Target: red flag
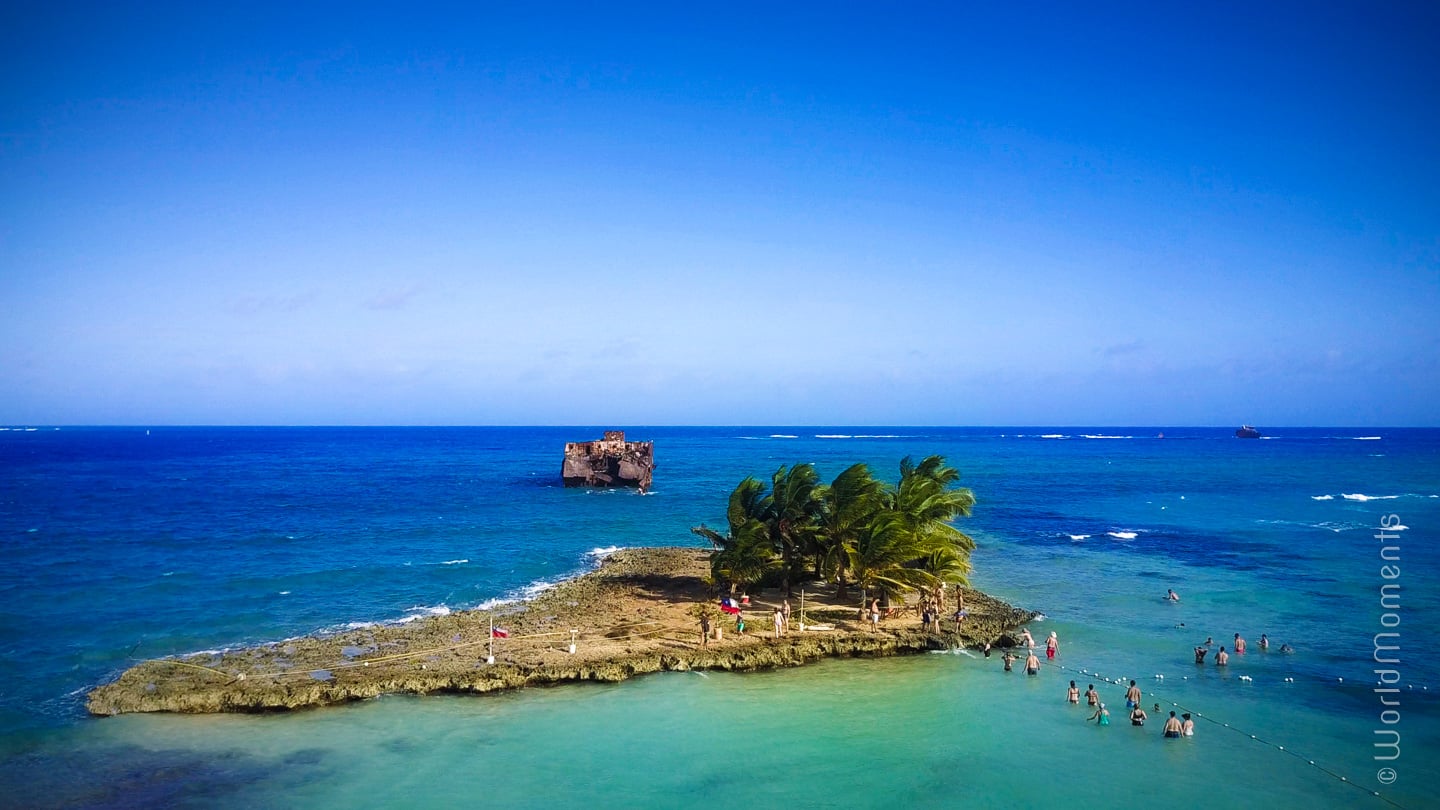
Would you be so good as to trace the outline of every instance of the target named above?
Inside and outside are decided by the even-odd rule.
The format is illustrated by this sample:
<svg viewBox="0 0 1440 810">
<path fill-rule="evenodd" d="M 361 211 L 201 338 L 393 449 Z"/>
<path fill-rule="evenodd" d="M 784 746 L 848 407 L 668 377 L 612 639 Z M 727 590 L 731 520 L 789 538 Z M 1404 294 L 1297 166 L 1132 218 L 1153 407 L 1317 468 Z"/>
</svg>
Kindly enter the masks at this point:
<svg viewBox="0 0 1440 810">
<path fill-rule="evenodd" d="M 497 638 L 509 638 L 509 632 L 501 628 L 492 628 L 492 637 Z"/>
</svg>

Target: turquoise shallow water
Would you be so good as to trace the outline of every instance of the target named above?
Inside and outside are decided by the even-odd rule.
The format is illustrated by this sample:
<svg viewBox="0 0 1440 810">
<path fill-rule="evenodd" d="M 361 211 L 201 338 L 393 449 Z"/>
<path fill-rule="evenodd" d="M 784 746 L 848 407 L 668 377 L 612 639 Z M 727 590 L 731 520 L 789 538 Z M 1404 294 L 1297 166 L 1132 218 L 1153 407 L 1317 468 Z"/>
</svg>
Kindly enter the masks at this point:
<svg viewBox="0 0 1440 810">
<path fill-rule="evenodd" d="M 655 494 L 586 493 L 553 486 L 560 444 L 599 429 L 515 429 L 97 429 L 0 433 L 0 534 L 8 564 L 1 574 L 0 792 L 19 807 L 292 806 L 346 802 L 385 806 L 543 806 L 793 802 L 802 806 L 947 805 L 1070 807 L 1256 805 L 1258 797 L 1287 806 L 1389 807 L 1369 790 L 1407 807 L 1433 806 L 1427 789 L 1440 783 L 1440 675 L 1426 648 L 1437 611 L 1440 431 L 1297 430 L 1263 442 L 1239 442 L 1220 429 L 1103 429 L 930 429 L 668 428 L 630 431 L 660 443 Z M 612 686 L 563 687 L 488 698 L 398 697 L 290 716 L 85 718 L 82 693 L 139 657 L 214 648 L 481 604 L 587 568 L 593 548 L 692 542 L 688 526 L 721 520 L 725 493 L 745 474 L 768 475 L 778 464 L 813 460 L 827 476 L 858 459 L 892 472 L 903 454 L 945 453 L 981 499 L 965 528 L 978 538 L 976 585 L 1047 614 L 1034 633 L 1059 632 L 1062 664 L 1086 675 L 1047 668 L 1038 679 L 1000 672 L 999 660 L 951 654 L 879 661 L 838 661 L 792 671 L 744 675 L 672 673 Z M 1376 525 L 1388 513 L 1400 515 L 1400 717 L 1403 750 L 1393 786 L 1378 782 L 1372 731 L 1382 726 L 1371 653 L 1382 617 Z M 1117 721 L 1100 730 L 1063 703 L 1065 681 L 1133 677 L 1163 705 L 1175 701 L 1244 732 L 1201 721 L 1196 738 L 1174 743 L 1123 723 L 1123 687 L 1095 680 Z M 1194 666 L 1189 648 L 1209 635 L 1222 644 L 1243 631 L 1253 650 L 1225 672 Z M 1297 646 L 1293 657 L 1254 650 L 1260 632 Z M 1310 759 L 1366 788 L 1359 790 L 1308 764 Z M 1183 594 L 1179 605 L 1159 599 L 1168 586 Z"/>
</svg>

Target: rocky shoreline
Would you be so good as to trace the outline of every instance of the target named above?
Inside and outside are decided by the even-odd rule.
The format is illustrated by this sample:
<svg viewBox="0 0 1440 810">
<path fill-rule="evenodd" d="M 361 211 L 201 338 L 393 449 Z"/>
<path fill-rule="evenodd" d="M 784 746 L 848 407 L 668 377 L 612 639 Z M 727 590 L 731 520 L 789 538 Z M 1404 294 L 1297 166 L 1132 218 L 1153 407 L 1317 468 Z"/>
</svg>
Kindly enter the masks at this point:
<svg viewBox="0 0 1440 810">
<path fill-rule="evenodd" d="M 1009 633 L 1037 616 L 972 589 L 962 589 L 969 616 L 957 634 L 949 620 L 940 634 L 926 632 L 912 609 L 884 619 L 877 633 L 860 622 L 855 600 L 836 601 L 832 588 L 806 589 L 806 630 L 800 631 L 800 599 L 792 599 L 792 631 L 774 639 L 771 618 L 780 597 L 752 598 L 745 635 L 736 635 L 730 617 L 713 618 L 723 635 L 702 646 L 695 606 L 716 603 L 707 582 L 708 552 L 693 548 L 621 549 L 605 559 L 597 570 L 555 586 L 533 599 L 485 611 L 471 611 L 224 652 L 142 662 L 89 694 L 86 708 L 94 715 L 152 712 L 204 713 L 281 711 L 332 705 L 394 693 L 479 693 L 580 681 L 617 682 L 636 675 L 669 670 L 752 670 L 796 666 L 824 658 L 892 656 L 953 647 L 1013 644 Z M 509 637 L 490 639 L 491 621 Z"/>
</svg>

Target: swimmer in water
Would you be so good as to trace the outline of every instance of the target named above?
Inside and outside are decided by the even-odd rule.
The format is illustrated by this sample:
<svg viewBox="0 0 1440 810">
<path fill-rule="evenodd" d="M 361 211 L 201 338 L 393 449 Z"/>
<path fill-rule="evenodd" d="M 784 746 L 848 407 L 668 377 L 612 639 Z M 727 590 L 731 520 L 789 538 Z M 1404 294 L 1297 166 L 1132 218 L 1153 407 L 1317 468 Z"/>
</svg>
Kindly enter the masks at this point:
<svg viewBox="0 0 1440 810">
<path fill-rule="evenodd" d="M 1290 654 L 1294 652 L 1294 648 L 1288 643 L 1281 644 L 1279 651 L 1285 654 Z"/>
<path fill-rule="evenodd" d="M 1040 668 L 1040 663 L 1039 659 L 1035 654 L 1033 650 L 1031 650 L 1025 662 L 1026 672 L 1027 675 L 1037 675 Z"/>
<path fill-rule="evenodd" d="M 1107 726 L 1110 724 L 1109 713 L 1104 703 L 1100 703 L 1093 714 L 1086 721 L 1095 720 L 1099 726 Z"/>
<path fill-rule="evenodd" d="M 1198 665 L 1203 665 L 1206 657 L 1209 651 L 1205 646 L 1196 646 L 1194 649 L 1195 663 Z"/>
<path fill-rule="evenodd" d="M 1171 711 L 1163 729 L 1163 736 L 1166 738 L 1179 738 L 1182 733 L 1182 725 L 1179 719 L 1177 719 L 1174 711 Z"/>
<path fill-rule="evenodd" d="M 1268 651 L 1270 645 L 1267 634 L 1262 633 L 1258 642 L 1259 648 L 1263 651 Z"/>
<path fill-rule="evenodd" d="M 1166 599 L 1172 602 L 1178 602 L 1180 599 L 1176 593 L 1173 589 L 1168 589 Z"/>
<path fill-rule="evenodd" d="M 1216 656 L 1215 662 L 1216 666 L 1227 666 L 1229 656 L 1226 652 L 1225 648 L 1222 646 Z"/>
<path fill-rule="evenodd" d="M 1004 671 L 1011 672 L 1013 663 L 1017 658 L 1012 653 L 1007 650 L 1002 657 L 1002 659 L 1004 666 Z"/>
<path fill-rule="evenodd" d="M 1238 632 L 1234 636 L 1233 648 L 1236 655 L 1243 655 L 1246 651 L 1246 641 Z"/>
<path fill-rule="evenodd" d="M 1067 692 L 1067 699 L 1070 704 L 1074 705 L 1078 705 L 1080 692 L 1074 680 L 1071 680 Z"/>
<path fill-rule="evenodd" d="M 1098 694 L 1095 689 L 1093 684 L 1090 684 L 1087 689 L 1085 695 L 1087 702 L 1087 706 L 1094 707 L 1099 705 Z"/>
<path fill-rule="evenodd" d="M 1182 715 L 1183 717 L 1181 732 L 1183 736 L 1189 737 L 1194 735 L 1194 722 L 1191 718 L 1191 714 L 1187 712 Z"/>
<path fill-rule="evenodd" d="M 1148 716 L 1142 707 L 1137 705 L 1131 710 L 1130 719 L 1133 726 L 1143 726 Z"/>
</svg>

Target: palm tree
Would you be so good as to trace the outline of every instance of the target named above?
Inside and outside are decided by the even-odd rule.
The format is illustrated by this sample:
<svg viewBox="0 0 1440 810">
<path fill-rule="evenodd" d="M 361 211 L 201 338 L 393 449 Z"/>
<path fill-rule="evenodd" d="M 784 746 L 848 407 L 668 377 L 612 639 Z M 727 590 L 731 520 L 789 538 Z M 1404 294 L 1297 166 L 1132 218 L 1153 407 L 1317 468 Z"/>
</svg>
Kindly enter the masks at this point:
<svg viewBox="0 0 1440 810">
<path fill-rule="evenodd" d="M 946 465 L 943 456 L 933 455 L 926 458 L 916 467 L 908 456 L 901 463 L 901 480 L 895 492 L 894 509 L 904 516 L 908 526 L 921 538 L 924 546 L 930 550 L 950 549 L 955 552 L 961 576 L 970 571 L 969 556 L 975 547 L 974 540 L 951 524 L 956 518 L 969 516 L 975 503 L 974 493 L 968 488 L 957 488 L 953 486 L 960 478 L 959 470 Z"/>
<path fill-rule="evenodd" d="M 727 530 L 724 535 L 703 524 L 691 529 L 693 533 L 710 541 L 712 548 L 711 562 L 712 574 L 716 579 L 728 582 L 732 595 L 737 585 L 748 585 L 761 579 L 773 566 L 773 555 L 770 549 L 770 537 L 763 519 L 765 512 L 765 488 L 763 483 L 754 477 L 747 477 L 731 493 L 727 508 Z"/>
<path fill-rule="evenodd" d="M 847 594 L 847 573 L 849 569 L 849 550 L 853 548 L 859 535 L 885 506 L 885 484 L 874 478 L 867 464 L 857 463 L 840 473 L 828 487 L 824 487 L 820 494 L 821 510 L 812 548 L 815 558 L 816 576 L 828 579 L 834 577 L 837 584 L 836 598 L 845 598 Z"/>
<path fill-rule="evenodd" d="M 812 464 L 804 463 L 789 467 L 781 466 L 772 478 L 771 494 L 764 499 L 764 518 L 772 548 L 781 558 L 782 589 L 787 597 L 792 596 L 791 577 L 795 570 L 795 562 L 812 543 L 820 511 L 820 479 Z"/>
<path fill-rule="evenodd" d="M 857 585 L 862 588 L 867 596 L 873 591 L 894 596 L 910 588 L 921 589 L 929 587 L 933 579 L 929 573 L 909 565 L 924 555 L 925 551 L 917 534 L 910 529 L 904 516 L 892 510 L 884 510 L 879 512 L 856 533 L 853 544 L 846 549 L 847 563 Z"/>
</svg>

